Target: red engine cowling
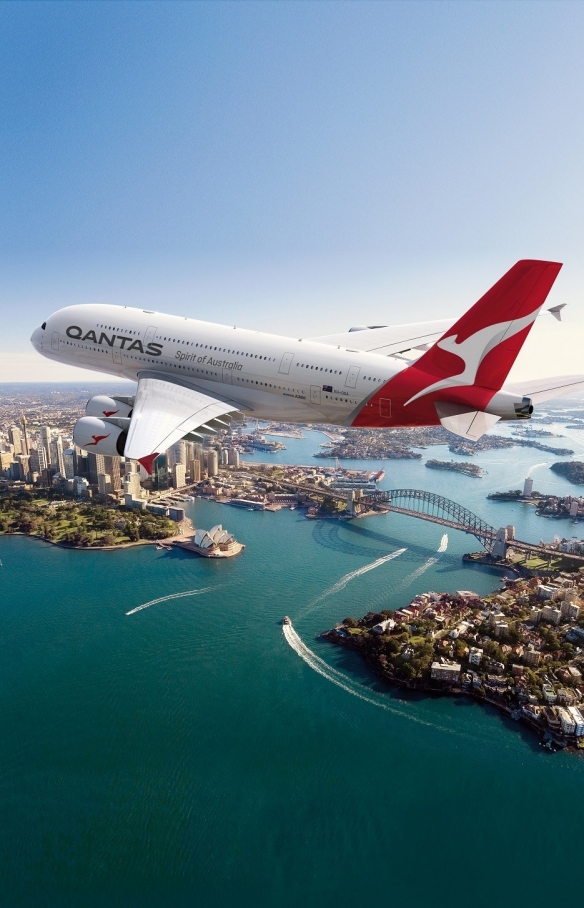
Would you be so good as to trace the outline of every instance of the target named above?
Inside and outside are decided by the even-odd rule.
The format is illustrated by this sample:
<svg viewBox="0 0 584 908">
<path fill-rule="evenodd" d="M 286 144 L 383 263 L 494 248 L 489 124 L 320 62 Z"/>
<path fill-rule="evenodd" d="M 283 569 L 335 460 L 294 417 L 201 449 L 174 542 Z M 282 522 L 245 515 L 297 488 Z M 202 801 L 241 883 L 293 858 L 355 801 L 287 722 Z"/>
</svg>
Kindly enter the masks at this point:
<svg viewBox="0 0 584 908">
<path fill-rule="evenodd" d="M 123 456 L 127 435 L 126 431 L 97 417 L 85 416 L 76 421 L 73 431 L 73 440 L 75 445 L 89 452 L 113 456 Z"/>
<path fill-rule="evenodd" d="M 124 398 L 110 397 L 106 395 L 99 395 L 91 398 L 87 403 L 85 409 L 86 416 L 102 418 L 115 416 L 119 418 L 126 418 L 132 413 L 133 402 L 132 398 Z"/>
</svg>

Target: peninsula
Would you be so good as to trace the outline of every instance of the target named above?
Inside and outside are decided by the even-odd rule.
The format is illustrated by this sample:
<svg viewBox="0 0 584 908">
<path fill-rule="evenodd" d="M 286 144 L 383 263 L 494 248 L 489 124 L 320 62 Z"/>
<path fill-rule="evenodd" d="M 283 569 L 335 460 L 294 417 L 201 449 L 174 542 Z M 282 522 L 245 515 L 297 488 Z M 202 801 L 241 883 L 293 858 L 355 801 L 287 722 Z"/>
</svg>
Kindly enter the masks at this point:
<svg viewBox="0 0 584 908">
<path fill-rule="evenodd" d="M 551 470 L 567 479 L 574 484 L 584 484 L 584 462 L 580 461 L 572 461 L 570 462 L 557 462 L 549 466 Z"/>
<path fill-rule="evenodd" d="M 432 469 L 458 472 L 476 478 L 481 478 L 484 474 L 482 468 L 475 464 L 461 461 L 443 461 L 435 459 L 431 459 L 426 462 L 425 467 Z"/>
<path fill-rule="evenodd" d="M 361 654 L 376 674 L 389 684 L 434 694 L 463 695 L 493 706 L 536 731 L 543 741 L 554 747 L 584 747 L 584 652 L 584 619 L 581 615 L 584 579 L 581 574 L 558 573 L 553 577 L 506 580 L 503 588 L 485 598 L 465 589 L 452 594 L 430 592 L 416 596 L 407 607 L 394 611 L 371 612 L 359 619 L 350 617 L 323 635 L 333 643 L 350 647 Z"/>
</svg>

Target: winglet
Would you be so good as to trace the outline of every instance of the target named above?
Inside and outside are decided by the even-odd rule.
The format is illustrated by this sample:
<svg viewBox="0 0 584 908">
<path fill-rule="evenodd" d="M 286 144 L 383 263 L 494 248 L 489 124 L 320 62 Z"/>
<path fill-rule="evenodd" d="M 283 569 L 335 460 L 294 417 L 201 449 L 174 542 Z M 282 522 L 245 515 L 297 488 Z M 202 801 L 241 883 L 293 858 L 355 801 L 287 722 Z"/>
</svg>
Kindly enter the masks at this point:
<svg viewBox="0 0 584 908">
<path fill-rule="evenodd" d="M 157 452 L 138 459 L 138 463 L 142 465 L 148 474 L 148 475 L 152 475 L 154 462 L 159 455 L 159 453 Z"/>
<path fill-rule="evenodd" d="M 558 305 L 551 307 L 547 310 L 555 319 L 561 322 L 561 312 L 566 305 L 566 302 Z"/>
</svg>

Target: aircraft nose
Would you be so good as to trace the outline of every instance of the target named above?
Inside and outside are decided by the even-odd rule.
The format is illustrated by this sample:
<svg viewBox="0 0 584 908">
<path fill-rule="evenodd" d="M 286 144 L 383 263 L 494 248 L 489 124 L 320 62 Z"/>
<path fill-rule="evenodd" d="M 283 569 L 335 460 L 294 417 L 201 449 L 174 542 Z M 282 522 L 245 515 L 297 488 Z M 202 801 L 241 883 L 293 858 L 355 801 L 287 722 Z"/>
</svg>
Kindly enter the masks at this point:
<svg viewBox="0 0 584 908">
<path fill-rule="evenodd" d="M 42 350 L 42 345 L 44 330 L 42 327 L 37 327 L 33 332 L 31 336 L 30 340 L 33 346 L 38 350 Z"/>
</svg>

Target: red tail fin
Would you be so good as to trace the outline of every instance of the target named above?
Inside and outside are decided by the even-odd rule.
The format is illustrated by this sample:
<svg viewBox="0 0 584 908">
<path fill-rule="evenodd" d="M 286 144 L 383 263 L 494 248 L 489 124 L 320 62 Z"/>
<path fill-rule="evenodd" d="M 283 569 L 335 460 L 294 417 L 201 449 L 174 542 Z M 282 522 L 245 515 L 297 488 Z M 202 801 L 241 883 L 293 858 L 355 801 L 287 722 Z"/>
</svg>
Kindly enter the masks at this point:
<svg viewBox="0 0 584 908">
<path fill-rule="evenodd" d="M 418 360 L 386 383 L 356 416 L 352 425 L 433 425 L 436 420 L 435 403 L 441 401 L 459 403 L 477 410 L 484 410 L 493 396 L 502 386 L 562 266 L 558 263 L 535 260 L 524 260 L 518 262 Z M 391 399 L 392 418 L 382 417 L 375 423 L 370 422 L 376 408 L 376 398 Z"/>
<path fill-rule="evenodd" d="M 525 260 L 517 263 L 468 311 L 454 325 L 413 367 L 426 384 L 409 399 L 412 401 L 431 392 L 472 385 L 496 391 L 501 388 L 561 268 L 561 264 L 534 260 Z"/>
</svg>

